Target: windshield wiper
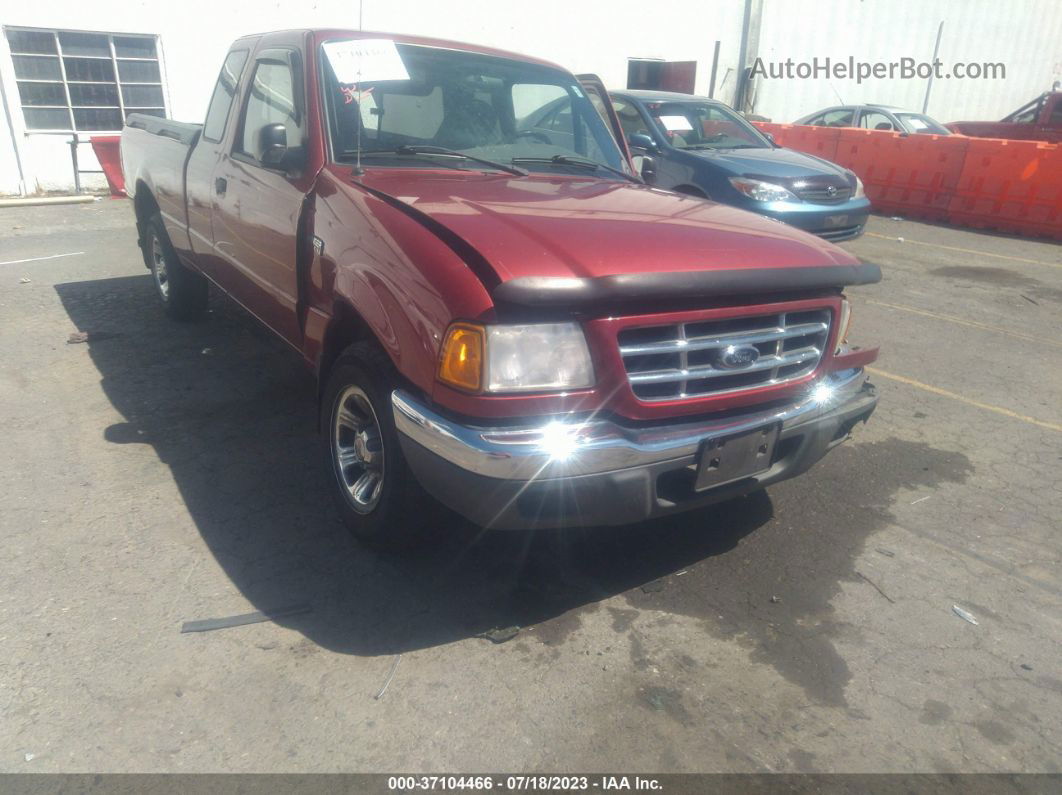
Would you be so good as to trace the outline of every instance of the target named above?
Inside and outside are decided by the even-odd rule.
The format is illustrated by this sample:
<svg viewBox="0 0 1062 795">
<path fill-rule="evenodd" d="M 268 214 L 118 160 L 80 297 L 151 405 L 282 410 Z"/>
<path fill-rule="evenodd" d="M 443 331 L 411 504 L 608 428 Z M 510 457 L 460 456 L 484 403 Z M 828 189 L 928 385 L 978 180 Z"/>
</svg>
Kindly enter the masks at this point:
<svg viewBox="0 0 1062 795">
<path fill-rule="evenodd" d="M 494 168 L 518 176 L 527 176 L 529 172 L 518 167 L 479 157 L 460 151 L 432 145 L 403 145 L 390 149 L 384 149 L 362 150 L 361 156 L 376 154 L 392 154 L 435 155 L 451 157 L 457 157 Z"/>
<path fill-rule="evenodd" d="M 603 169 L 636 183 L 643 184 L 641 180 L 621 170 L 591 159 L 558 154 L 549 158 L 541 157 L 521 157 L 513 158 L 513 163 L 549 163 L 595 169 Z"/>
</svg>

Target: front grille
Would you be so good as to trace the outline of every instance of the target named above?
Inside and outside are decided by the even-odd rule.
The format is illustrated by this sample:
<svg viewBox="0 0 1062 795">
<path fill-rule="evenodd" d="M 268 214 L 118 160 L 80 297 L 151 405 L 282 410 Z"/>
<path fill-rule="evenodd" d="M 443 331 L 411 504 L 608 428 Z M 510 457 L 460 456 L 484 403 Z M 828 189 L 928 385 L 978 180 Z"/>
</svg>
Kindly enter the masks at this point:
<svg viewBox="0 0 1062 795">
<path fill-rule="evenodd" d="M 838 242 L 857 237 L 863 232 L 863 224 L 838 229 L 820 230 L 813 233 L 818 236 L 832 242 Z"/>
<path fill-rule="evenodd" d="M 849 200 L 852 191 L 850 187 L 846 187 L 834 186 L 831 194 L 828 186 L 808 186 L 801 188 L 797 188 L 793 190 L 799 198 L 806 202 L 818 204 L 838 204 Z"/>
<path fill-rule="evenodd" d="M 634 394 L 643 401 L 656 401 L 705 396 L 785 383 L 811 373 L 818 365 L 827 342 L 831 313 L 827 308 L 805 311 L 624 329 L 618 335 L 621 356 Z M 728 367 L 723 357 L 737 347 L 755 361 Z M 757 349 L 754 358 L 747 347 Z"/>
</svg>

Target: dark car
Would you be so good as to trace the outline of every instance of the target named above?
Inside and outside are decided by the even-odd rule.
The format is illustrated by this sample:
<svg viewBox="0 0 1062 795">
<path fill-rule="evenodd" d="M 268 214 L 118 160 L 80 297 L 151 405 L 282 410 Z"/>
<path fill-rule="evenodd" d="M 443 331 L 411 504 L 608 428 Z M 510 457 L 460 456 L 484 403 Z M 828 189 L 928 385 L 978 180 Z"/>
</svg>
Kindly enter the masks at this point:
<svg viewBox="0 0 1062 795">
<path fill-rule="evenodd" d="M 914 134 L 948 135 L 952 132 L 939 122 L 924 114 L 887 105 L 867 104 L 863 105 L 835 106 L 809 114 L 793 123 L 799 125 L 838 127 L 847 127 Z"/>
<path fill-rule="evenodd" d="M 743 208 L 785 222 L 833 241 L 855 238 L 862 233 L 871 206 L 855 173 L 819 158 L 779 146 L 723 103 L 702 97 L 654 91 L 616 91 L 609 93 L 632 152 L 652 157 L 652 169 L 644 176 L 653 185 Z"/>
</svg>

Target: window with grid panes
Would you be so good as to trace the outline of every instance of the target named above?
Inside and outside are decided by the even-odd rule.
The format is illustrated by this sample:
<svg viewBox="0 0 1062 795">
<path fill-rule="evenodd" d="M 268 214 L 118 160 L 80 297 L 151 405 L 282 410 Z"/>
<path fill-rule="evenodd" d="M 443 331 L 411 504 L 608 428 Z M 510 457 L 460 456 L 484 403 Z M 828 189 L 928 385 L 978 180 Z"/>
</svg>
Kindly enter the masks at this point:
<svg viewBox="0 0 1062 795">
<path fill-rule="evenodd" d="M 7 28 L 5 32 L 11 54 L 25 126 L 28 131 L 89 132 L 119 132 L 127 115 L 134 112 L 166 117 L 166 111 L 156 36 L 52 30 L 34 30 Z"/>
</svg>

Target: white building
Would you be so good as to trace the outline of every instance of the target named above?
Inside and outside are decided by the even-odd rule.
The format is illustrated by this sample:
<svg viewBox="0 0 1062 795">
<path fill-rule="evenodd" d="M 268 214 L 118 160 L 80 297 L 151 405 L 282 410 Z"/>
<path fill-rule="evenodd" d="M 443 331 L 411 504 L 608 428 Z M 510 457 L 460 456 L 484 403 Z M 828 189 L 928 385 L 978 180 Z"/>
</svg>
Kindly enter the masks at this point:
<svg viewBox="0 0 1062 795">
<path fill-rule="evenodd" d="M 821 60 L 878 62 L 931 60 L 940 29 L 939 56 L 946 68 L 957 62 L 1004 64 L 1005 78 L 934 81 L 927 112 L 941 120 L 998 119 L 1062 79 L 1062 4 L 1055 0 L 766 0 L 643 1 L 619 0 L 541 0 L 532 4 L 489 0 L 331 0 L 235 2 L 194 0 L 166 4 L 145 0 L 102 0 L 96 3 L 53 0 L 45 4 L 7 2 L 0 13 L 0 82 L 3 88 L 4 130 L 0 135 L 0 195 L 72 190 L 74 179 L 69 141 L 119 130 L 124 112 L 144 109 L 182 120 L 201 120 L 229 41 L 244 33 L 295 27 L 358 27 L 359 7 L 364 28 L 467 41 L 545 57 L 578 72 L 596 72 L 612 87 L 626 87 L 630 59 L 694 62 L 693 91 L 709 93 L 715 43 L 720 42 L 713 96 L 734 104 L 743 47 L 747 63 Z M 896 77 L 857 81 L 851 78 L 756 79 L 745 86 L 744 108 L 778 121 L 788 121 L 839 101 L 886 103 L 921 110 L 929 81 Z M 98 168 L 87 143 L 78 147 L 82 169 Z M 88 175 L 81 180 L 89 188 L 103 187 L 102 177 Z M 654 74 L 644 64 L 638 74 Z"/>
</svg>

